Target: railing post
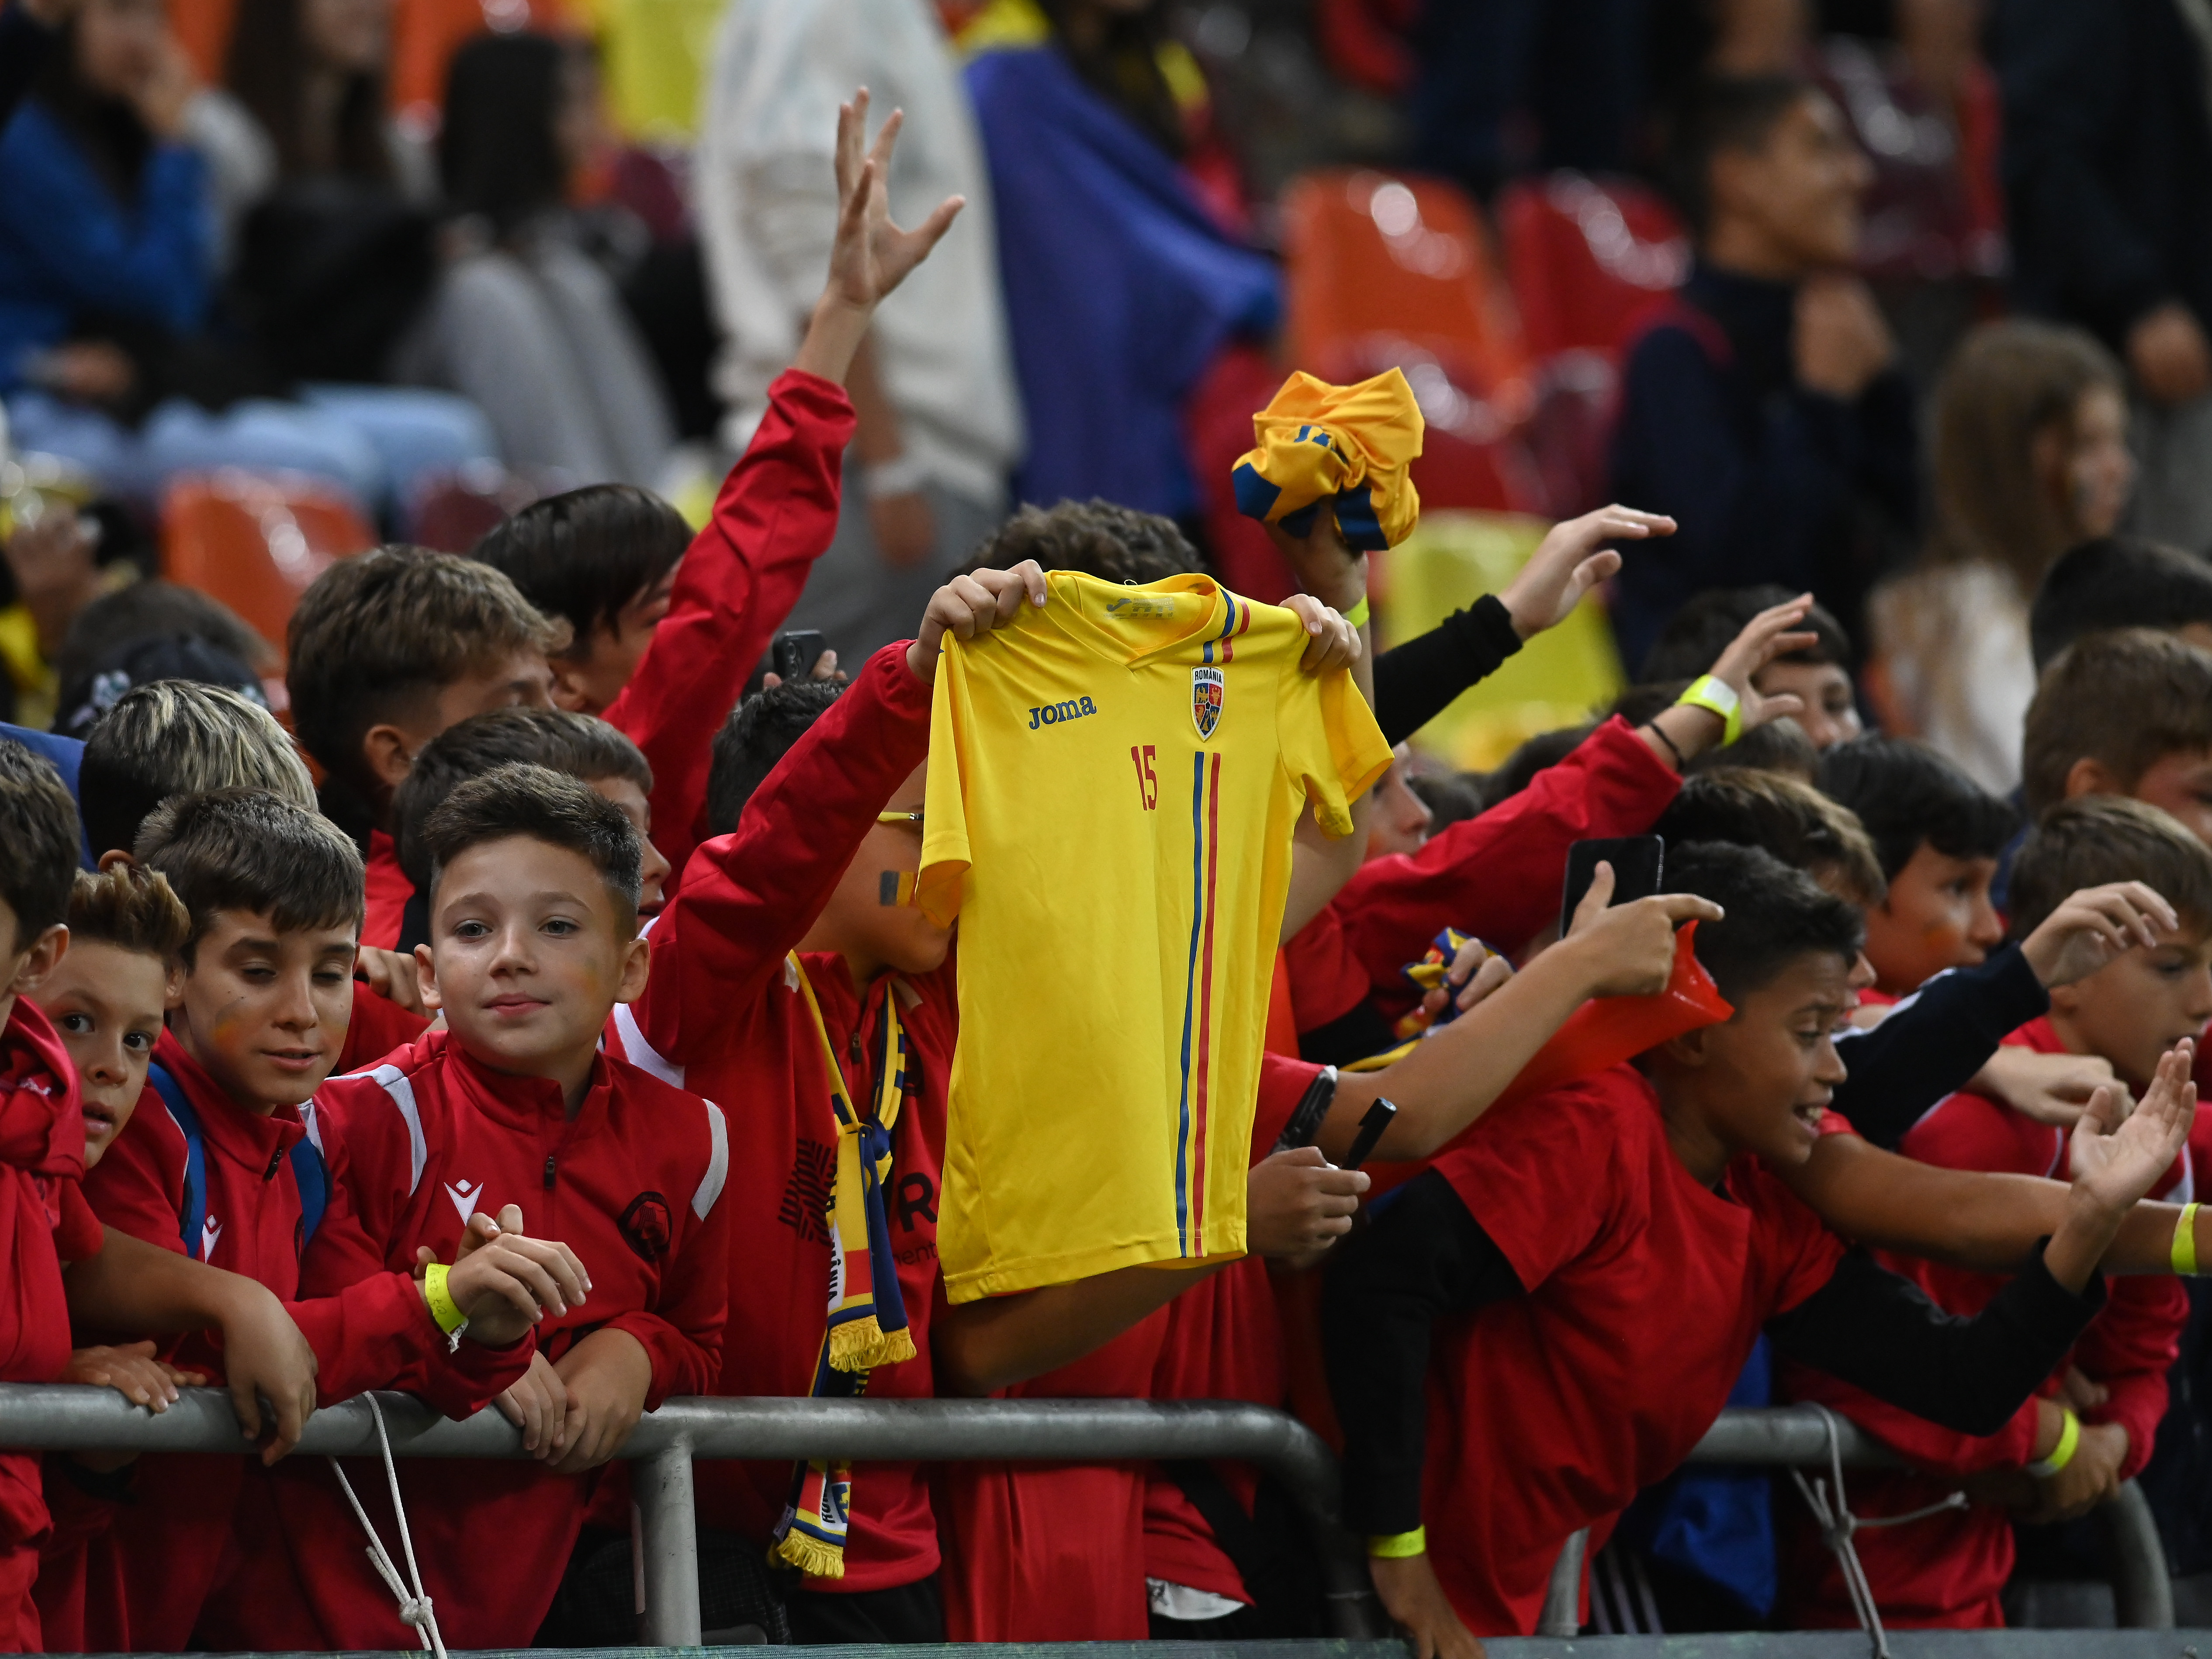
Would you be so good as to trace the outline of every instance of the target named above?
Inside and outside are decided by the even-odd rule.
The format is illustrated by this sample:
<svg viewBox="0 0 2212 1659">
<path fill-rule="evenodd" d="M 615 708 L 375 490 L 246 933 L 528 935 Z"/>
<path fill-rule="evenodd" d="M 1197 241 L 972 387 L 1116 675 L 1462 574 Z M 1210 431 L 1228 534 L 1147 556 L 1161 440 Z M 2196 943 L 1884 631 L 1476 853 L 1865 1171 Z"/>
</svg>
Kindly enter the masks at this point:
<svg viewBox="0 0 2212 1659">
<path fill-rule="evenodd" d="M 1536 1633 L 1543 1637 L 1572 1638 L 1580 1632 L 1580 1593 L 1589 1535 L 1586 1528 L 1573 1533 L 1563 1547 L 1550 1577 L 1545 1604 L 1540 1615 Z"/>
<path fill-rule="evenodd" d="M 702 1642 L 696 1529 L 690 1440 L 681 1436 L 665 1448 L 634 1466 L 633 1476 L 643 1570 L 644 1603 L 640 1639 L 649 1647 L 697 1648 Z"/>
<path fill-rule="evenodd" d="M 2121 1483 L 2112 1498 L 2096 1510 L 2111 1553 L 2116 1624 L 2119 1628 L 2175 1629 L 2175 1611 L 2163 1545 L 2148 1502 L 2135 1480 Z"/>
</svg>

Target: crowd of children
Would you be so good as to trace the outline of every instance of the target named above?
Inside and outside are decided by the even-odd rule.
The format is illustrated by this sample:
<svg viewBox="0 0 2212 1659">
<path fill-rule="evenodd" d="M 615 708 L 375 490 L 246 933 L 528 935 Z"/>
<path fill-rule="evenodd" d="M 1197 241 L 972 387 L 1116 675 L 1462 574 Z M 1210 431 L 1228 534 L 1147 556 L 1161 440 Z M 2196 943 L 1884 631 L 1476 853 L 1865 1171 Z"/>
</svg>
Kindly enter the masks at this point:
<svg viewBox="0 0 2212 1659">
<path fill-rule="evenodd" d="M 869 660 L 752 679 L 837 523 L 848 371 L 874 313 L 959 210 L 899 228 L 882 188 L 897 124 L 865 147 L 865 97 L 841 114 L 838 237 L 810 331 L 696 540 L 641 490 L 601 485 L 519 513 L 472 559 L 391 546 L 336 565 L 304 598 L 287 641 L 293 736 L 235 690 L 163 678 L 116 696 L 63 775 L 0 739 L 0 1380 L 101 1385 L 155 1413 L 194 1384 L 228 1388 L 250 1457 L 0 1452 L 0 1648 L 35 1650 L 362 1650 L 622 1642 L 597 1589 L 611 1549 L 629 1586 L 627 1437 L 672 1395 L 1232 1398 L 1298 1411 L 1343 1449 L 1346 1521 L 1366 1540 L 1377 1595 L 1426 1659 L 1534 1626 L 1560 1549 L 1668 1479 L 1770 1350 L 1785 1392 L 1850 1416 L 1905 1458 L 1854 1501 L 1900 1522 L 1857 1558 L 1883 1615 L 1905 1624 L 1997 1624 L 2015 1521 L 2078 1516 L 2155 1459 L 2200 1249 L 2194 1067 L 2212 984 L 2212 578 L 2161 550 L 2106 538 L 2057 561 L 2030 621 L 2042 669 L 2014 805 L 1915 743 L 1862 733 L 1845 632 L 1807 595 L 1750 588 L 1698 595 L 1656 634 L 1647 678 L 1609 716 L 1474 782 L 1482 809 L 1436 830 L 1390 749 L 1675 525 L 1619 507 L 1557 526 L 1506 590 L 1380 657 L 1370 645 L 1365 561 L 1326 511 L 1270 527 L 1304 592 L 1256 610 L 1213 582 L 1170 521 L 1097 501 L 1021 512 Z M 1241 1467 L 702 1462 L 696 1475 L 706 1559 L 756 1589 L 766 1634 L 816 1643 L 1267 1635 L 1314 1628 L 1267 1487 Z M 516 1424 L 527 1459 L 400 1466 L 419 1585 L 394 1595 L 360 1532 L 399 1526 L 381 1471 L 287 1457 L 316 1407 L 381 1388 Z M 1266 732 L 1268 782 L 1223 788 L 1220 744 L 1176 771 L 1131 735 L 1134 712 Z M 1188 927 L 1158 926 L 1103 794 L 1159 817 Z M 1789 1618 L 1848 1623 L 1847 1570 L 1788 1523 Z M 1150 1026 L 1151 984 L 1200 980 L 1176 1044 Z M 1127 1142 L 1158 1143 L 1178 1174 L 1165 1198 L 1128 1177 Z M 1140 1100 L 1153 1073 L 1181 1078 L 1180 1118 Z M 1561 914 L 1577 843 L 1609 842 Z M 527 1569 L 484 1571 L 487 1536 Z"/>
</svg>

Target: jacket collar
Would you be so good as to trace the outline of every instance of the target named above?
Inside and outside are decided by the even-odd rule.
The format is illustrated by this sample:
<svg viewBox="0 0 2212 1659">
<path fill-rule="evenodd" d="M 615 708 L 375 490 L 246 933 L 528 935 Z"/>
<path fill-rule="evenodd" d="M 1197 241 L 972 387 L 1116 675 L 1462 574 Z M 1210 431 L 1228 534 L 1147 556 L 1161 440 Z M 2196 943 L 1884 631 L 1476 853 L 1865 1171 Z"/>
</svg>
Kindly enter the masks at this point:
<svg viewBox="0 0 2212 1659">
<path fill-rule="evenodd" d="M 264 1116 L 237 1102 L 192 1056 L 171 1031 L 162 1031 L 153 1059 L 172 1074 L 198 1115 L 206 1144 L 235 1162 L 259 1171 L 268 1170 L 306 1134 L 304 1122 L 297 1105 L 282 1106 Z M 161 1102 L 157 1092 L 153 1102 L 141 1101 L 142 1111 Z"/>
<path fill-rule="evenodd" d="M 428 1038 L 463 1095 L 476 1109 L 502 1126 L 536 1133 L 550 1124 L 557 1131 L 566 1126 L 572 1138 L 593 1133 L 606 1121 L 615 1075 L 605 1054 L 596 1053 L 583 1101 L 573 1124 L 568 1124 L 564 1092 L 552 1079 L 517 1075 L 495 1070 L 476 1059 L 446 1030 L 431 1033 Z"/>
<path fill-rule="evenodd" d="M 0 1162 L 40 1175 L 81 1180 L 84 1172 L 85 1133 L 77 1078 L 64 1046 L 42 1011 L 27 998 L 18 994 L 4 1030 L 0 1030 Z"/>
</svg>

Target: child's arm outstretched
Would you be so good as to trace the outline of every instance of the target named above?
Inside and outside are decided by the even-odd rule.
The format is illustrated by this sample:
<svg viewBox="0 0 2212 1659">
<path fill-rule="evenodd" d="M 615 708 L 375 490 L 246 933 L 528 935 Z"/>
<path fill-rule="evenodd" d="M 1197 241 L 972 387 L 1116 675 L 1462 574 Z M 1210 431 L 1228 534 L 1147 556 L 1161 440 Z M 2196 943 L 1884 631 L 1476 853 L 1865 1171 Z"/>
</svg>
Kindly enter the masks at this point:
<svg viewBox="0 0 2212 1659">
<path fill-rule="evenodd" d="M 918 229 L 904 231 L 890 221 L 884 185 L 902 117 L 894 111 L 870 149 L 864 141 L 868 96 L 864 89 L 840 110 L 836 159 L 840 210 L 826 283 L 793 368 L 770 387 L 769 410 L 747 450 L 724 482 L 710 521 L 685 553 L 666 612 L 630 680 L 604 715 L 639 744 L 653 769 L 654 842 L 679 873 L 697 842 L 714 733 L 737 699 L 769 639 L 798 600 L 814 562 L 833 540 L 839 514 L 841 458 L 854 429 L 853 405 L 842 388 L 878 306 L 933 248 L 963 204 L 948 198 Z"/>
</svg>

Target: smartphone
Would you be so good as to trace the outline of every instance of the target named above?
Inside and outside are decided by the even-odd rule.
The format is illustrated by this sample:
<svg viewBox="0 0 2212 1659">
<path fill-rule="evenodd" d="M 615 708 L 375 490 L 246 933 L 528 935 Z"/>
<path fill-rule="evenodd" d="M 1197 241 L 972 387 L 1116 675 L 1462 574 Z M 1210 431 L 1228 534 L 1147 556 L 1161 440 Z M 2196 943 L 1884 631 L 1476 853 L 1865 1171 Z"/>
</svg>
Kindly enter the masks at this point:
<svg viewBox="0 0 2212 1659">
<path fill-rule="evenodd" d="M 1611 903 L 1615 905 L 1656 895 L 1660 890 L 1663 865 L 1663 839 L 1655 834 L 1639 836 L 1582 840 L 1571 844 L 1567 864 L 1559 929 L 1562 937 L 1571 929 L 1573 917 L 1591 885 L 1598 862 L 1610 863 L 1616 881 Z"/>
<path fill-rule="evenodd" d="M 790 630 L 780 634 L 773 643 L 771 667 L 782 681 L 790 682 L 810 678 L 817 663 L 827 647 L 823 634 L 815 630 Z"/>
<path fill-rule="evenodd" d="M 1313 1079 L 1271 1151 L 1271 1155 L 1311 1145 L 1332 1104 L 1338 1083 L 1338 1073 L 1334 1066 L 1325 1066 Z"/>
<path fill-rule="evenodd" d="M 1340 1167 L 1347 1170 L 1358 1170 L 1370 1153 L 1395 1116 L 1399 1109 L 1389 1099 L 1378 1097 L 1363 1116 L 1358 1133 Z"/>
</svg>

